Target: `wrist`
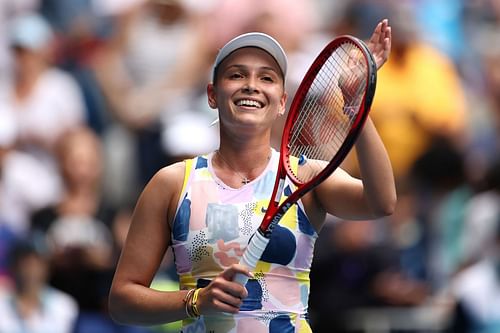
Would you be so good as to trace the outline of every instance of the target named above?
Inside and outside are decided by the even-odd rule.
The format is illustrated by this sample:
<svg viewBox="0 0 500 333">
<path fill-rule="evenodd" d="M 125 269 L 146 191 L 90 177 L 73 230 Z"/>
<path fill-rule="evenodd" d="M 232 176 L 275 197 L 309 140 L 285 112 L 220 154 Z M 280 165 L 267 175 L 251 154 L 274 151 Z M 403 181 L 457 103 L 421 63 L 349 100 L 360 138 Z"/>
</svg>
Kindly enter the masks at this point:
<svg viewBox="0 0 500 333">
<path fill-rule="evenodd" d="M 185 311 L 188 318 L 197 318 L 201 315 L 199 311 L 199 298 L 198 298 L 201 288 L 193 288 L 188 291 L 185 296 L 183 300 L 185 307 Z"/>
<path fill-rule="evenodd" d="M 198 317 L 202 314 L 200 314 L 199 305 L 199 293 L 201 289 L 202 288 L 198 288 L 194 291 L 191 304 L 193 312 L 197 318 Z"/>
</svg>

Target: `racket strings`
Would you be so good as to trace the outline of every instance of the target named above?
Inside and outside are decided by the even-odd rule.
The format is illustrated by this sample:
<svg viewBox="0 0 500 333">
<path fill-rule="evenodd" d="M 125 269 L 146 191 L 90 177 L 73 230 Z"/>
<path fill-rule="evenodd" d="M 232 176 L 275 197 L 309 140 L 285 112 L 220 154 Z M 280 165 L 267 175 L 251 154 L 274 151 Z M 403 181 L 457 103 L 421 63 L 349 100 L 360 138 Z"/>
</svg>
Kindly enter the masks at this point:
<svg viewBox="0 0 500 333">
<path fill-rule="evenodd" d="M 304 183 L 315 177 L 335 156 L 341 147 L 356 119 L 363 98 L 367 77 L 368 69 L 364 54 L 354 43 L 344 43 L 332 52 L 317 73 L 301 105 L 300 110 L 290 133 L 289 144 L 290 155 L 299 158 L 299 170 L 295 174 L 296 178 Z"/>
</svg>

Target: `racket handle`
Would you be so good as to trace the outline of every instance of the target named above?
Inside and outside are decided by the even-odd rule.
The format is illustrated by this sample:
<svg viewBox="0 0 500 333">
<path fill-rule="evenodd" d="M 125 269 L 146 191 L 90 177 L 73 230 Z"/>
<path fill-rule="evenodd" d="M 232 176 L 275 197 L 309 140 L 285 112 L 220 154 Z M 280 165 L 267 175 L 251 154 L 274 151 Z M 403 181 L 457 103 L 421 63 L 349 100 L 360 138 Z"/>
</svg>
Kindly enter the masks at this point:
<svg viewBox="0 0 500 333">
<path fill-rule="evenodd" d="M 260 259 L 270 240 L 270 238 L 264 237 L 261 233 L 257 231 L 253 236 L 250 241 L 240 261 L 240 264 L 246 266 L 252 272 L 255 268 L 259 259 Z M 234 276 L 234 281 L 244 286 L 248 280 L 248 276 L 238 273 Z"/>
</svg>

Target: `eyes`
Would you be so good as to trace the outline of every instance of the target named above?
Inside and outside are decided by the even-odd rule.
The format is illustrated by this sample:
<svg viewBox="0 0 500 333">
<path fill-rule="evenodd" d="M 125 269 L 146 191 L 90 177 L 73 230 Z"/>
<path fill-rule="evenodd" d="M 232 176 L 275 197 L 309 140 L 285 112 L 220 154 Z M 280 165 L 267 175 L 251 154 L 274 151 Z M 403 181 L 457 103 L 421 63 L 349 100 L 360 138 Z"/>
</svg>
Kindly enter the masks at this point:
<svg viewBox="0 0 500 333">
<path fill-rule="evenodd" d="M 242 80 L 252 75 L 244 71 L 232 71 L 227 73 L 226 77 L 230 80 Z M 278 82 L 278 76 L 273 73 L 259 73 L 258 76 L 258 80 L 264 82 L 269 83 L 273 83 Z"/>
</svg>

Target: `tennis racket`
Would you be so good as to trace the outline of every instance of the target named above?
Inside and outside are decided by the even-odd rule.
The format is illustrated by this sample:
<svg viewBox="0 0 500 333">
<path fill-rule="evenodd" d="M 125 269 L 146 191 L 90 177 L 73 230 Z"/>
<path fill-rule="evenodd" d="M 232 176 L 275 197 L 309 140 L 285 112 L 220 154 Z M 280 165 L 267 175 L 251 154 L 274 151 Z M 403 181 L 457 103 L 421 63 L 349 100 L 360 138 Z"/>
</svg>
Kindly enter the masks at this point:
<svg viewBox="0 0 500 333">
<path fill-rule="evenodd" d="M 269 242 L 273 229 L 290 207 L 329 176 L 339 166 L 353 146 L 366 120 L 375 92 L 377 67 L 372 55 L 365 44 L 357 38 L 345 35 L 334 39 L 321 52 L 310 67 L 294 95 L 284 127 L 280 150 L 280 157 L 276 180 L 269 205 L 261 224 L 252 237 L 239 263 L 253 270 Z M 286 177 L 297 187 L 293 193 L 280 204 Z M 242 274 L 237 274 L 234 280 L 244 286 L 249 278 Z"/>
</svg>

